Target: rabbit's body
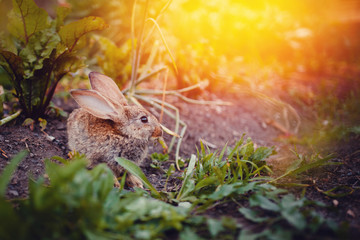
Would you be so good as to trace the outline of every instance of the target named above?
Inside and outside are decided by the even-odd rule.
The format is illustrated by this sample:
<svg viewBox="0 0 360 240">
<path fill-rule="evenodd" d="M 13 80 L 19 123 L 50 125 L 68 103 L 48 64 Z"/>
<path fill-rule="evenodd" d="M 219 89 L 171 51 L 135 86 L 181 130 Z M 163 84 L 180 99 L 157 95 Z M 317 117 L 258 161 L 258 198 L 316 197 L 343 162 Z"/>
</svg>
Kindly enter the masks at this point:
<svg viewBox="0 0 360 240">
<path fill-rule="evenodd" d="M 114 157 L 122 157 L 133 161 L 140 165 L 145 158 L 147 153 L 149 141 L 141 139 L 132 139 L 122 133 L 116 127 L 115 123 L 110 120 L 106 120 L 95 117 L 83 109 L 76 109 L 70 115 L 68 124 L 68 128 L 72 131 L 69 135 L 69 147 L 81 153 L 85 153 L 87 157 L 91 160 L 91 167 L 99 163 L 108 163 L 111 167 L 111 162 L 115 162 Z M 99 135 L 99 132 L 105 133 Z M 115 172 L 116 172 L 116 169 L 111 169 Z M 71 120 L 76 118 L 76 121 Z"/>
<path fill-rule="evenodd" d="M 74 110 L 70 115 L 67 123 L 68 141 L 69 149 L 85 154 L 90 161 L 90 169 L 100 163 L 106 163 L 118 178 L 124 170 L 115 160 L 116 157 L 122 157 L 135 162 L 137 165 L 141 165 L 147 154 L 149 142 L 157 138 L 161 137 L 162 133 L 161 127 L 156 118 L 144 109 L 137 106 L 128 106 L 122 95 L 116 100 L 112 97 L 105 97 L 96 90 L 76 90 L 71 92 L 72 95 L 82 108 Z M 126 182 L 131 186 L 143 187 L 141 181 L 130 174 Z M 90 76 L 90 81 L 95 78 L 101 82 L 105 76 L 97 73 L 92 73 Z M 117 88 L 116 92 L 120 92 Z M 92 83 L 92 85 L 99 83 Z"/>
</svg>

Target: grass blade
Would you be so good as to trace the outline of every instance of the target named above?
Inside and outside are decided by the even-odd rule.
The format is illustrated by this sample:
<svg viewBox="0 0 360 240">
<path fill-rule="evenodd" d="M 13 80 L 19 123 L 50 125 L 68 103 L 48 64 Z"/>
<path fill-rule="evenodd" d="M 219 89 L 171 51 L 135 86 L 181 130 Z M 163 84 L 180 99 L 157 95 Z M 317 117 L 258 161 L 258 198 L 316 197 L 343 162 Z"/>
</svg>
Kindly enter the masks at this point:
<svg viewBox="0 0 360 240">
<path fill-rule="evenodd" d="M 131 174 L 135 176 L 141 180 L 147 188 L 149 188 L 151 192 L 155 195 L 159 197 L 160 195 L 160 194 L 152 185 L 146 177 L 145 175 L 142 171 L 139 166 L 138 166 L 133 162 L 124 158 L 121 158 L 119 157 L 114 159 Z"/>
<path fill-rule="evenodd" d="M 187 190 L 186 188 L 190 188 L 192 185 L 188 183 L 192 180 L 191 179 L 192 173 L 195 167 L 195 165 L 197 158 L 195 155 L 191 155 L 190 161 L 188 167 L 186 171 L 185 177 L 181 188 L 178 194 L 176 199 L 179 200 L 180 200 L 184 192 L 188 191 Z"/>
<path fill-rule="evenodd" d="M 315 161 L 308 163 L 305 162 L 305 159 L 301 158 L 297 160 L 294 164 L 290 166 L 288 170 L 282 175 L 271 181 L 270 180 L 271 183 L 288 176 L 295 176 L 300 174 L 311 169 L 313 169 L 324 166 L 329 165 L 338 165 L 342 163 L 334 162 L 329 162 L 333 157 L 332 155 L 328 155 L 327 157 L 321 158 L 317 156 Z"/>
<path fill-rule="evenodd" d="M 172 61 L 173 66 L 176 74 L 177 76 L 178 72 L 177 67 L 173 56 L 168 46 L 164 36 L 161 30 L 161 29 L 155 19 L 151 18 L 149 18 L 145 21 L 149 21 L 153 22 L 154 25 L 157 29 L 158 30 L 161 37 L 163 43 Z"/>
<path fill-rule="evenodd" d="M 0 197 L 4 197 L 6 192 L 7 186 L 11 179 L 11 177 L 13 173 L 17 167 L 20 162 L 25 158 L 28 153 L 28 151 L 27 150 L 23 150 L 15 156 L 5 168 L 0 176 Z"/>
</svg>

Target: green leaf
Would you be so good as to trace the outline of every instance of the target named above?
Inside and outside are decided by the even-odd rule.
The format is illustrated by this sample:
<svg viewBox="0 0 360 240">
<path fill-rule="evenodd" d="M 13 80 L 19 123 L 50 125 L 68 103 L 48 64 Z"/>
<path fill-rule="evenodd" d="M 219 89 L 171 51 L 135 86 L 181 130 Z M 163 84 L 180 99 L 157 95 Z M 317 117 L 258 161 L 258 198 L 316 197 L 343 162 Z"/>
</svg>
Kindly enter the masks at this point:
<svg viewBox="0 0 360 240">
<path fill-rule="evenodd" d="M 64 19 L 68 16 L 71 11 L 71 9 L 67 7 L 59 6 L 58 8 L 57 6 L 56 13 L 56 28 L 57 32 L 60 28 L 60 27 L 64 25 Z"/>
<path fill-rule="evenodd" d="M 220 232 L 224 230 L 224 228 L 222 224 L 222 221 L 210 218 L 206 220 L 208 227 L 210 233 L 212 237 L 216 237 L 218 234 Z"/>
<path fill-rule="evenodd" d="M 247 143 L 240 148 L 240 152 L 244 159 L 247 160 L 248 160 L 248 159 L 254 152 L 254 144 L 251 139 L 252 138 L 248 138 L 247 141 Z"/>
<path fill-rule="evenodd" d="M 0 64 L 4 69 L 11 77 L 11 79 L 14 83 L 15 78 L 18 82 L 19 81 L 22 79 L 24 72 L 23 66 L 23 62 L 21 58 L 13 53 L 8 51 L 0 51 Z"/>
<path fill-rule="evenodd" d="M 47 125 L 47 121 L 44 119 L 40 118 L 38 119 L 39 123 L 40 127 L 41 127 L 41 131 L 44 131 Z"/>
<path fill-rule="evenodd" d="M 73 50 L 76 44 L 83 35 L 92 31 L 98 30 L 102 30 L 108 27 L 108 26 L 102 18 L 98 17 L 90 16 L 68 24 L 64 26 L 60 29 L 59 34 L 61 38 L 62 43 L 68 48 L 70 52 Z"/>
<path fill-rule="evenodd" d="M 72 179 L 76 172 L 81 171 L 80 170 L 85 168 L 87 164 L 87 160 L 83 157 L 85 156 L 81 156 L 77 158 L 69 162 L 70 163 L 66 165 L 66 167 L 63 166 L 53 162 L 48 159 L 45 160 L 45 168 L 48 175 L 50 179 L 52 185 L 61 185 L 64 180 L 70 181 L 68 179 Z"/>
<path fill-rule="evenodd" d="M 251 196 L 249 200 L 250 204 L 250 206 L 255 207 L 253 206 L 258 206 L 266 210 L 273 211 L 277 212 L 280 211 L 280 207 L 275 203 L 269 200 L 269 199 L 258 193 L 256 193 Z"/>
<path fill-rule="evenodd" d="M 82 59 L 77 55 L 74 54 L 67 51 L 63 53 L 56 59 L 56 61 L 54 67 L 54 71 L 55 77 L 58 81 L 66 74 L 70 72 L 74 72 L 78 69 L 85 66 Z"/>
<path fill-rule="evenodd" d="M 233 149 L 229 148 L 226 149 L 229 151 L 230 151 L 228 155 L 228 159 L 232 159 L 234 154 L 235 154 L 236 151 L 237 153 L 239 146 L 243 143 L 243 139 L 245 135 L 244 133 L 239 141 L 238 141 Z"/>
<path fill-rule="evenodd" d="M 33 132 L 35 120 L 31 118 L 26 118 L 22 124 L 22 126 L 30 126 L 30 128 Z"/>
<path fill-rule="evenodd" d="M 217 190 L 208 196 L 209 199 L 216 200 L 220 200 L 224 198 L 229 196 L 235 192 L 236 192 L 235 184 L 227 184 L 220 186 Z"/>
<path fill-rule="evenodd" d="M 153 160 L 157 160 L 161 162 L 165 162 L 165 161 L 169 160 L 169 155 L 167 154 L 158 153 L 154 152 L 156 153 L 151 154 L 151 159 Z"/>
<path fill-rule="evenodd" d="M 175 166 L 172 162 L 172 165 L 171 163 L 167 171 L 166 172 L 166 176 L 169 177 L 173 174 L 175 173 Z"/>
<path fill-rule="evenodd" d="M 285 209 L 284 211 L 281 211 L 281 214 L 292 226 L 301 231 L 305 229 L 307 222 L 306 224 L 306 219 L 304 215 L 301 213 L 300 209 L 293 209 L 289 210 Z"/>
<path fill-rule="evenodd" d="M 237 194 L 244 194 L 250 191 L 258 191 L 259 186 L 257 182 L 253 182 L 247 183 L 249 182 L 240 183 L 242 182 L 238 182 L 233 184 L 237 189 Z M 237 185 L 240 185 L 240 187 L 237 187 Z"/>
<path fill-rule="evenodd" d="M 195 189 L 195 183 L 194 179 L 190 179 L 190 178 L 183 182 L 183 184 L 181 190 L 180 190 L 178 195 L 176 199 L 180 201 L 186 199 L 186 197 L 194 197 L 191 199 L 196 199 L 196 197 L 195 196 L 191 196 L 191 194 Z"/>
<path fill-rule="evenodd" d="M 221 152 L 218 158 L 220 162 L 221 160 L 222 162 L 223 155 L 224 157 L 225 151 L 226 151 L 228 147 L 227 146 L 228 143 L 226 143 Z"/>
<path fill-rule="evenodd" d="M 204 178 L 197 183 L 195 187 L 196 192 L 198 190 L 199 190 L 204 187 L 215 184 L 216 183 L 218 183 L 218 178 L 216 176 L 212 176 L 210 177 Z"/>
<path fill-rule="evenodd" d="M 268 236 L 263 239 L 271 239 L 270 236 L 272 236 L 268 233 L 272 233 L 268 230 L 267 230 L 260 232 L 255 233 L 250 230 L 244 229 L 242 229 L 238 237 L 238 240 L 253 240 L 262 239 L 262 237 L 266 236 Z"/>
<path fill-rule="evenodd" d="M 54 160 L 58 161 L 65 165 L 69 164 L 71 160 L 69 159 L 65 159 L 59 156 L 52 156 L 51 159 Z"/>
<path fill-rule="evenodd" d="M 348 186 L 344 185 L 340 185 L 326 191 L 322 191 L 322 193 L 330 197 L 337 198 L 347 196 L 353 193 L 354 191 L 354 189 Z"/>
<path fill-rule="evenodd" d="M 24 43 L 28 43 L 29 39 L 33 35 L 37 32 L 46 28 L 49 26 L 48 18 L 48 14 L 45 10 L 38 7 L 33 0 L 13 0 L 13 8 L 9 14 L 9 18 L 8 29 L 11 34 L 17 38 L 22 39 Z"/>
<path fill-rule="evenodd" d="M 0 177 L 0 196 L 3 197 L 4 197 L 6 192 L 7 186 L 11 179 L 11 177 L 13 173 L 17 167 L 20 162 L 27 156 L 28 152 L 29 151 L 24 150 L 17 154 L 4 169 L 1 174 Z"/>
<path fill-rule="evenodd" d="M 57 46 L 60 42 L 60 38 L 58 34 L 51 29 L 44 29 L 46 30 L 39 31 L 35 33 L 29 39 L 29 41 L 25 48 L 20 51 L 19 56 L 22 58 L 25 70 L 24 72 L 27 79 L 33 76 L 35 71 L 43 68 L 44 60 L 50 57 L 51 53 L 55 50 Z"/>
<path fill-rule="evenodd" d="M 298 209 L 304 206 L 305 200 L 304 198 L 297 200 L 296 200 L 294 195 L 292 194 L 286 194 L 281 200 L 281 207 L 284 209 Z"/>
<path fill-rule="evenodd" d="M 200 240 L 203 238 L 201 238 L 196 234 L 194 230 L 189 227 L 186 227 L 180 234 L 180 235 L 179 239 L 182 240 Z"/>
<path fill-rule="evenodd" d="M 295 176 L 300 174 L 306 171 L 320 167 L 328 165 L 337 165 L 342 163 L 333 162 L 329 161 L 334 157 L 331 155 L 329 155 L 321 159 L 318 155 L 312 158 L 310 162 L 306 162 L 304 158 L 302 156 L 298 155 L 298 159 L 290 166 L 284 174 L 269 182 L 275 182 L 282 178 L 286 177 L 287 176 Z"/>
<path fill-rule="evenodd" d="M 253 159 L 257 161 L 262 161 L 269 157 L 270 156 L 274 154 L 275 154 L 274 147 L 269 148 L 267 147 L 258 147 L 255 151 L 253 155 Z"/>
<path fill-rule="evenodd" d="M 186 171 L 185 177 L 187 177 L 191 176 L 194 169 L 195 165 L 197 159 L 195 155 L 191 155 L 190 161 L 188 167 Z"/>
<path fill-rule="evenodd" d="M 286 194 L 281 200 L 280 207 L 281 205 L 281 215 L 293 226 L 299 230 L 304 230 L 306 226 L 306 219 L 304 215 L 302 213 L 300 209 L 305 206 L 305 198 L 300 199 L 296 200 L 294 195 L 290 194 Z"/>
<path fill-rule="evenodd" d="M 257 212 L 253 210 L 248 208 L 243 207 L 238 209 L 241 214 L 247 219 L 254 222 L 259 223 L 265 222 L 265 221 L 269 220 L 269 217 L 260 217 Z"/>
<path fill-rule="evenodd" d="M 195 155 L 191 155 L 191 156 L 188 168 L 186 170 L 185 177 L 181 188 L 178 194 L 176 199 L 179 200 L 183 197 L 184 197 L 188 194 L 195 189 L 195 184 L 194 180 L 191 179 L 192 174 L 195 167 L 195 163 L 197 159 Z"/>
<path fill-rule="evenodd" d="M 114 159 L 131 174 L 135 176 L 141 180 L 147 188 L 149 188 L 151 192 L 155 195 L 159 197 L 160 195 L 160 194 L 151 184 L 139 167 L 133 162 L 124 158 L 121 158 L 119 157 Z"/>
</svg>

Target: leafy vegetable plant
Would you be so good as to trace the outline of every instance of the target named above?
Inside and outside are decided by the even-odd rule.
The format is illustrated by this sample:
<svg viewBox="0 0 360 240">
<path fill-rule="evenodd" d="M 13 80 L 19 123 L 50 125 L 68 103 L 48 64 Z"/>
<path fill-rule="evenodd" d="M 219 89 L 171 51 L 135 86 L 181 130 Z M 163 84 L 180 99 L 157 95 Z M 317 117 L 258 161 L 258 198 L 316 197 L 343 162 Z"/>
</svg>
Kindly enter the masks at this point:
<svg viewBox="0 0 360 240">
<path fill-rule="evenodd" d="M 83 36 L 92 31 L 105 29 L 107 25 L 104 20 L 98 17 L 86 17 L 77 21 L 64 25 L 64 21 L 70 10 L 64 7 L 57 8 L 57 16 L 55 20 L 51 20 L 46 11 L 40 8 L 31 0 L 13 0 L 13 8 L 9 14 L 8 20 L 8 35 L 6 39 L 2 39 L 1 43 L 0 58 L 0 65 L 7 73 L 10 77 L 12 87 L 15 89 L 15 94 L 18 99 L 21 108 L 26 117 L 37 119 L 44 116 L 54 94 L 56 87 L 59 82 L 67 73 L 74 72 L 82 66 L 82 61 L 77 52 L 83 45 L 81 44 Z"/>
</svg>

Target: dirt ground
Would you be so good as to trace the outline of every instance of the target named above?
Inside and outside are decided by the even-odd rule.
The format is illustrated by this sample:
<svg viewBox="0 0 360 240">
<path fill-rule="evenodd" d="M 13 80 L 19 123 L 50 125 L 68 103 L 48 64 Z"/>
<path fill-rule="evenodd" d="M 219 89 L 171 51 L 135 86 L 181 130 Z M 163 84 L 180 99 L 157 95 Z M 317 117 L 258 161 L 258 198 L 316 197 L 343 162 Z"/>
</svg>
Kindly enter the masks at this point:
<svg viewBox="0 0 360 240">
<path fill-rule="evenodd" d="M 196 146 L 200 147 L 199 142 L 201 138 L 209 143 L 209 147 L 221 148 L 228 142 L 229 146 L 240 139 L 243 133 L 252 138 L 258 146 L 275 146 L 280 155 L 290 146 L 275 140 L 284 134 L 277 128 L 265 123 L 264 117 L 257 106 L 258 102 L 247 99 L 243 95 L 236 98 L 229 98 L 233 105 L 229 106 L 188 104 L 184 102 L 177 102 L 173 99 L 168 99 L 180 109 L 182 120 L 187 123 L 188 128 L 181 147 L 180 156 L 185 158 L 196 152 Z M 6 166 L 8 162 L 15 154 L 24 149 L 28 149 L 30 153 L 21 163 L 15 173 L 9 185 L 7 193 L 8 198 L 24 198 L 28 196 L 28 179 L 37 177 L 44 173 L 44 159 L 57 155 L 66 158 L 68 152 L 66 130 L 66 118 L 49 118 L 44 134 L 37 125 L 32 132 L 29 127 L 20 126 L 24 119 L 20 118 L 0 128 L 0 171 Z M 303 181 L 311 185 L 306 192 L 308 199 L 319 200 L 332 206 L 322 213 L 340 222 L 347 221 L 351 227 L 352 236 L 360 234 L 360 193 L 359 189 L 360 181 L 360 136 L 351 136 L 350 141 L 338 143 L 334 149 L 337 155 L 334 161 L 342 162 L 342 165 L 327 167 L 322 171 L 310 173 L 314 174 Z M 154 186 L 161 189 L 165 181 L 161 173 L 148 166 L 151 160 L 147 159 L 146 163 L 142 167 L 145 173 Z M 351 186 L 354 190 L 351 195 L 340 198 L 331 198 L 321 193 L 321 190 L 328 190 L 342 185 Z M 66 111 L 71 112 L 76 105 L 71 100 L 65 103 L 55 99 L 55 103 Z M 223 214 L 239 218 L 229 211 L 226 206 L 221 206 L 213 210 Z M 281 163 L 281 157 L 275 158 L 269 163 L 275 168 L 289 164 L 289 162 Z M 168 128 L 173 128 L 174 121 L 168 118 L 164 118 L 164 123 Z M 161 146 L 150 147 L 150 152 L 161 151 Z M 165 135 L 167 141 L 171 138 Z M 173 152 L 169 157 L 173 159 Z"/>
</svg>

